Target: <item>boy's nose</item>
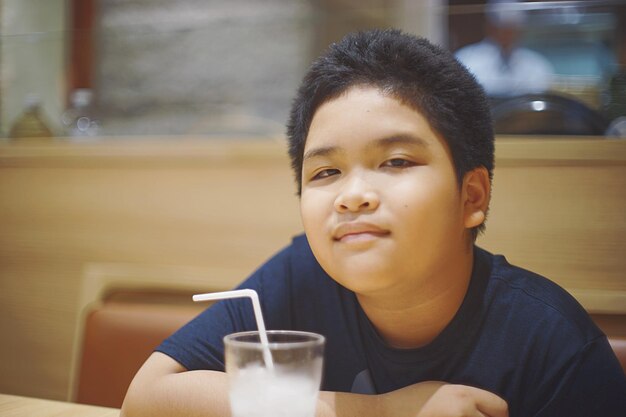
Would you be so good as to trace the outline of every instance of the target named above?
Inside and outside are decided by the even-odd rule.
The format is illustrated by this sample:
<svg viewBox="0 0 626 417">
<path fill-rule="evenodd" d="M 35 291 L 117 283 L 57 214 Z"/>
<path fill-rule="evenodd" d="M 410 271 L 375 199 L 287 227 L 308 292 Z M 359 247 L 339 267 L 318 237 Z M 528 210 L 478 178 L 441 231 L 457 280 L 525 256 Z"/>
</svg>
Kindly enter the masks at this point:
<svg viewBox="0 0 626 417">
<path fill-rule="evenodd" d="M 335 209 L 339 212 L 356 212 L 364 210 L 370 211 L 374 210 L 379 206 L 380 202 L 378 194 L 366 181 L 360 178 L 355 178 L 348 181 L 348 182 L 338 195 L 335 201 Z"/>
</svg>

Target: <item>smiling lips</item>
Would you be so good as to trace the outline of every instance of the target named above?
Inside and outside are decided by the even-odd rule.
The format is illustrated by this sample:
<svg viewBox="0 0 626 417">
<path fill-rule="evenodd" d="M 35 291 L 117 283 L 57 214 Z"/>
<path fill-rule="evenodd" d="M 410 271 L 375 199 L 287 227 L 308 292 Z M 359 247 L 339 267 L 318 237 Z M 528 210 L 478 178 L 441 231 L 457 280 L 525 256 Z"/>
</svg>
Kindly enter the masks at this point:
<svg viewBox="0 0 626 417">
<path fill-rule="evenodd" d="M 343 242 L 348 242 L 370 240 L 373 238 L 379 238 L 390 234 L 390 231 L 369 223 L 357 222 L 351 222 L 349 223 L 340 223 L 333 231 L 333 240 Z"/>
</svg>

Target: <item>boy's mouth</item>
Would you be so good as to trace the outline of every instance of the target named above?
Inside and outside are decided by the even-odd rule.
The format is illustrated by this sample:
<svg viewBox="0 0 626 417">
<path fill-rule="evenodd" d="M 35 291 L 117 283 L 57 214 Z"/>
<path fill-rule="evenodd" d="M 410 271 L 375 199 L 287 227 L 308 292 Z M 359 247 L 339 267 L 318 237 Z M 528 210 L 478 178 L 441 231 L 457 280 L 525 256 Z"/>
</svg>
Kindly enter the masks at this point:
<svg viewBox="0 0 626 417">
<path fill-rule="evenodd" d="M 351 222 L 347 223 L 342 223 L 335 227 L 332 234 L 333 240 L 343 242 L 368 240 L 385 236 L 390 234 L 390 231 L 370 223 L 360 222 Z"/>
</svg>

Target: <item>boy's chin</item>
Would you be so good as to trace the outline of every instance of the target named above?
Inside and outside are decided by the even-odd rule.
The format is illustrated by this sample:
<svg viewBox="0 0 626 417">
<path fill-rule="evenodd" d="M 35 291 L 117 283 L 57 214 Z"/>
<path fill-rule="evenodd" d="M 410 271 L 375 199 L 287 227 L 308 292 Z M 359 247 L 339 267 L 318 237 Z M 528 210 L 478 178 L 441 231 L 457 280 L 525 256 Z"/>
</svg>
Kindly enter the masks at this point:
<svg viewBox="0 0 626 417">
<path fill-rule="evenodd" d="M 374 264 L 370 262 L 365 262 L 361 264 L 357 262 L 349 262 L 342 268 L 335 268 L 328 274 L 337 282 L 348 289 L 356 293 L 369 293 L 383 288 L 389 280 L 390 272 L 390 268 L 381 268 L 381 264 Z"/>
</svg>

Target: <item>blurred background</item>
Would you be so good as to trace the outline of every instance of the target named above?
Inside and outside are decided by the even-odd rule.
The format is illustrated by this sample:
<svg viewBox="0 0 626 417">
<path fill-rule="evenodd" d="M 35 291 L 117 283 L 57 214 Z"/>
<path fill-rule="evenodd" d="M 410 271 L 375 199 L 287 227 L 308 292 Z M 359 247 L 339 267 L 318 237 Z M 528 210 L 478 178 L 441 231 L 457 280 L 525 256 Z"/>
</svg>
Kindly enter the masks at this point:
<svg viewBox="0 0 626 417">
<path fill-rule="evenodd" d="M 282 135 L 291 99 L 306 67 L 327 45 L 353 30 L 375 27 L 396 27 L 427 37 L 454 52 L 489 35 L 489 23 L 519 25 L 515 44 L 541 54 L 550 65 L 552 74 L 539 93 L 556 93 L 581 103 L 605 120 L 604 128 L 626 112 L 625 96 L 626 40 L 626 3 L 622 0 L 495 2 L 505 4 L 495 20 L 482 0 L 180 0 L 3 0 L 0 4 L 0 136 L 19 136 L 20 132 L 10 132 L 26 109 L 39 104 L 44 121 L 53 136 L 78 137 L 145 135 Z M 522 20 L 505 16 L 523 13 Z M 520 91 L 511 90 L 507 96 L 519 95 Z"/>
</svg>

